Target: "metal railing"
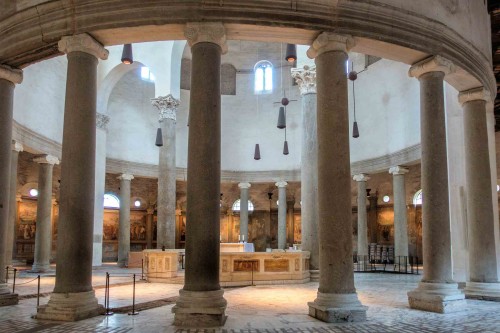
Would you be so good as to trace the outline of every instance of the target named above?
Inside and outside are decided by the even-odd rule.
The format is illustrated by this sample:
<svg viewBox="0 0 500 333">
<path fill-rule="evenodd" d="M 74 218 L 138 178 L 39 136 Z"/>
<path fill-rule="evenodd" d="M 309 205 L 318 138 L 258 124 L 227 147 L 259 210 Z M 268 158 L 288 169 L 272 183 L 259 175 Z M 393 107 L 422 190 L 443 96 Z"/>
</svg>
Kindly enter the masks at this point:
<svg viewBox="0 0 500 333">
<path fill-rule="evenodd" d="M 366 256 L 353 255 L 353 259 L 354 269 L 355 272 L 379 272 L 403 274 L 419 274 L 418 257 L 398 256 L 389 259 L 389 258 L 380 259 L 379 257 L 364 255 Z"/>
</svg>

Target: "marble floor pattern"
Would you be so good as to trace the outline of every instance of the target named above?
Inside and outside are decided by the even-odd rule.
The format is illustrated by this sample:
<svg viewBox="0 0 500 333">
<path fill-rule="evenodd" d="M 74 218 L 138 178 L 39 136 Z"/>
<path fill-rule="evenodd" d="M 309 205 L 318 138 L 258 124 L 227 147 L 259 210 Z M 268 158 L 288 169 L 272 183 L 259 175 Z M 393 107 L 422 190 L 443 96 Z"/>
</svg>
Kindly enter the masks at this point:
<svg viewBox="0 0 500 333">
<path fill-rule="evenodd" d="M 141 311 L 137 316 L 130 316 L 125 313 L 116 313 L 111 316 L 101 316 L 74 323 L 67 323 L 40 321 L 30 318 L 35 312 L 36 298 L 21 299 L 19 305 L 0 308 L 0 332 L 5 333 L 35 332 L 54 333 L 72 332 L 133 333 L 166 332 L 185 333 L 198 332 L 243 333 L 364 332 L 483 332 L 500 332 L 500 303 L 471 300 L 467 300 L 467 307 L 461 312 L 443 315 L 409 309 L 405 292 L 416 287 L 421 276 L 368 273 L 360 273 L 355 276 L 359 297 L 363 304 L 368 306 L 368 320 L 363 323 L 327 324 L 308 316 L 307 302 L 314 300 L 319 283 L 310 283 L 298 285 L 253 286 L 225 289 L 225 297 L 228 302 L 227 314 L 228 318 L 224 327 L 219 329 L 186 329 L 172 326 L 173 318 L 171 311 L 173 303 L 147 310 Z M 179 284 L 160 284 L 138 283 L 136 291 L 138 303 L 149 302 L 160 299 L 173 298 L 178 295 Z M 111 307 L 131 305 L 131 285 L 121 285 L 110 288 Z M 96 293 L 101 303 L 103 303 L 104 289 L 97 289 Z M 40 304 L 48 302 L 48 297 L 43 297 Z"/>
</svg>

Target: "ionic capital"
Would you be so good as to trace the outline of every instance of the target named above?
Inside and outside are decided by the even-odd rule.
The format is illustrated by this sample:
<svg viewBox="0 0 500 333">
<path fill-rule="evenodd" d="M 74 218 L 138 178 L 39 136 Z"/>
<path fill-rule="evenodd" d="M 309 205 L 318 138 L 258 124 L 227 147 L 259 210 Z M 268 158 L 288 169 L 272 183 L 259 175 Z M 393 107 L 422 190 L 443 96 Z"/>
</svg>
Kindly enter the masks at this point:
<svg viewBox="0 0 500 333">
<path fill-rule="evenodd" d="M 220 46 L 224 55 L 227 52 L 228 48 L 226 41 L 226 34 L 224 25 L 220 22 L 194 22 L 192 23 L 187 23 L 184 32 L 186 38 L 190 47 L 198 43 L 203 42 L 207 42 L 216 44 Z"/>
<path fill-rule="evenodd" d="M 465 91 L 460 92 L 458 96 L 459 102 L 462 105 L 468 102 L 470 102 L 478 100 L 482 100 L 487 102 L 491 102 L 492 98 L 489 90 L 484 88 L 485 87 L 478 87 L 480 88 L 476 88 Z"/>
<path fill-rule="evenodd" d="M 425 59 L 416 63 L 410 67 L 408 74 L 410 77 L 414 77 L 418 79 L 423 74 L 431 72 L 442 72 L 446 75 L 455 72 L 456 66 L 449 60 L 438 55 L 434 56 Z"/>
<path fill-rule="evenodd" d="M 395 175 L 403 175 L 409 172 L 409 169 L 405 168 L 401 166 L 392 166 L 394 167 L 390 167 L 389 172 L 390 174 Z"/>
<path fill-rule="evenodd" d="M 289 184 L 285 181 L 278 181 L 280 182 L 276 182 L 275 185 L 276 186 L 279 188 L 284 188 Z"/>
<path fill-rule="evenodd" d="M 3 79 L 11 82 L 15 84 L 20 84 L 23 80 L 23 71 L 19 69 L 13 68 L 9 66 L 0 64 L 0 79 Z"/>
<path fill-rule="evenodd" d="M 247 182 L 248 183 L 239 183 L 238 186 L 240 189 L 247 189 L 251 187 L 251 184 Z"/>
<path fill-rule="evenodd" d="M 166 119 L 171 119 L 176 121 L 176 116 L 177 108 L 180 104 L 180 101 L 176 99 L 170 94 L 166 96 L 161 96 L 157 98 L 151 99 L 152 105 L 158 109 L 159 115 L 159 121 L 161 122 Z"/>
<path fill-rule="evenodd" d="M 23 145 L 19 142 L 15 140 L 12 140 L 12 146 L 11 144 L 12 150 L 12 151 L 21 152 L 23 151 Z"/>
<path fill-rule="evenodd" d="M 107 130 L 107 126 L 110 120 L 110 117 L 106 115 L 101 113 L 97 113 L 96 118 L 96 127 L 100 129 Z"/>
<path fill-rule="evenodd" d="M 301 95 L 310 94 L 317 94 L 316 85 L 316 66 L 310 66 L 305 65 L 302 69 L 296 68 L 292 68 L 291 71 L 292 78 L 294 78 L 298 85 L 300 89 Z"/>
<path fill-rule="evenodd" d="M 312 59 L 315 58 L 323 53 L 333 51 L 338 51 L 346 53 L 356 44 L 354 38 L 349 35 L 341 35 L 327 32 L 323 32 L 314 40 L 311 46 L 307 52 L 307 56 Z"/>
<path fill-rule="evenodd" d="M 103 45 L 97 41 L 92 37 L 86 33 L 70 36 L 63 36 L 58 44 L 59 51 L 63 53 L 68 54 L 72 52 L 83 52 L 92 55 L 98 59 L 107 60 L 109 53 L 109 51 L 105 49 Z"/>
<path fill-rule="evenodd" d="M 365 182 L 369 180 L 371 178 L 369 177 L 365 174 L 358 174 L 353 176 L 353 180 L 355 180 L 357 182 Z"/>
<path fill-rule="evenodd" d="M 60 163 L 59 159 L 57 157 L 50 155 L 42 155 L 37 157 L 36 157 L 32 160 L 35 162 L 41 164 L 48 164 L 55 165 Z"/>
<path fill-rule="evenodd" d="M 135 178 L 134 177 L 134 176 L 130 174 L 122 174 L 116 179 L 130 181 Z"/>
</svg>

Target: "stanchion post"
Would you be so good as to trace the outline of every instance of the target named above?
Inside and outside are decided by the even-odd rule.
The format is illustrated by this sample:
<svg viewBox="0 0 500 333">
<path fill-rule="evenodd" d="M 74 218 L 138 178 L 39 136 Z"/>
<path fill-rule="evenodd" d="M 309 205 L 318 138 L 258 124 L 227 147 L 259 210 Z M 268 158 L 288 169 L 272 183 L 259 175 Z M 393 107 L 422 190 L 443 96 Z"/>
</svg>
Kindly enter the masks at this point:
<svg viewBox="0 0 500 333">
<path fill-rule="evenodd" d="M 144 275 L 144 259 L 141 259 L 141 281 L 144 281 L 145 280 Z"/>
<path fill-rule="evenodd" d="M 109 315 L 113 315 L 113 313 L 114 312 L 110 311 L 109 303 L 110 299 L 109 291 L 110 287 L 110 276 L 108 272 L 106 272 L 105 292 L 105 306 L 106 310 L 104 315 L 109 316 Z"/>
<path fill-rule="evenodd" d="M 129 312 L 128 315 L 136 315 L 139 313 L 135 311 L 135 290 L 136 278 L 136 274 L 133 274 L 133 299 L 132 308 L 132 312 Z"/>
<path fill-rule="evenodd" d="M 14 268 L 13 282 L 13 286 L 12 293 L 15 293 L 16 276 L 17 271 L 17 270 L 18 269 Z"/>
<path fill-rule="evenodd" d="M 5 277 L 6 283 L 8 283 L 9 273 L 9 266 L 6 266 L 5 269 L 6 272 L 5 275 L 6 273 Z"/>
<path fill-rule="evenodd" d="M 37 277 L 38 282 L 37 285 L 37 308 L 39 307 L 40 303 L 40 289 L 41 281 L 41 277 L 39 274 Z"/>
</svg>

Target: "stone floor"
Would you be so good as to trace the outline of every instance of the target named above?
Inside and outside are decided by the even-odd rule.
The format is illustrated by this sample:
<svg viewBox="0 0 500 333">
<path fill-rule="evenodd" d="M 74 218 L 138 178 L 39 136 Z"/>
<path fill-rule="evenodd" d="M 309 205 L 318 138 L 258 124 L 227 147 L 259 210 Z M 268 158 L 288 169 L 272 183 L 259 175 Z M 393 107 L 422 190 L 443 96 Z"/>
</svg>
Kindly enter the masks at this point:
<svg viewBox="0 0 500 333">
<path fill-rule="evenodd" d="M 227 314 L 228 319 L 223 329 L 191 330 L 172 326 L 173 316 L 171 310 L 181 284 L 152 284 L 141 282 L 136 285 L 136 301 L 139 308 L 153 307 L 152 309 L 140 311 L 138 315 L 132 316 L 126 314 L 126 307 L 132 304 L 132 288 L 129 275 L 119 276 L 121 274 L 137 273 L 137 270 L 119 270 L 113 266 L 101 268 L 95 272 L 94 283 L 99 285 L 104 271 L 111 271 L 113 284 L 115 274 L 117 284 L 110 289 L 110 307 L 125 313 L 116 313 L 111 316 L 101 316 L 74 323 L 66 323 L 39 321 L 30 317 L 36 310 L 36 298 L 29 297 L 21 300 L 19 305 L 0 308 L 0 333 L 31 332 L 59 333 L 68 332 L 89 332 L 116 333 L 135 332 L 139 333 L 160 332 L 176 332 L 180 333 L 199 332 L 277 333 L 322 332 L 460 332 L 500 332 L 500 303 L 481 301 L 467 300 L 467 308 L 460 313 L 442 315 L 409 309 L 406 296 L 407 291 L 415 288 L 421 276 L 368 273 L 355 274 L 356 284 L 359 296 L 363 304 L 368 306 L 368 319 L 365 323 L 349 324 L 326 324 L 308 316 L 307 302 L 315 299 L 318 283 L 310 283 L 299 285 L 260 286 L 225 289 L 225 297 L 228 302 Z M 19 285 L 18 291 L 23 295 L 23 289 L 28 295 L 32 290 L 28 283 L 24 289 Z M 104 289 L 97 288 L 96 293 L 101 303 L 103 303 Z M 48 301 L 48 297 L 42 297 L 39 303 L 44 304 Z"/>
</svg>

